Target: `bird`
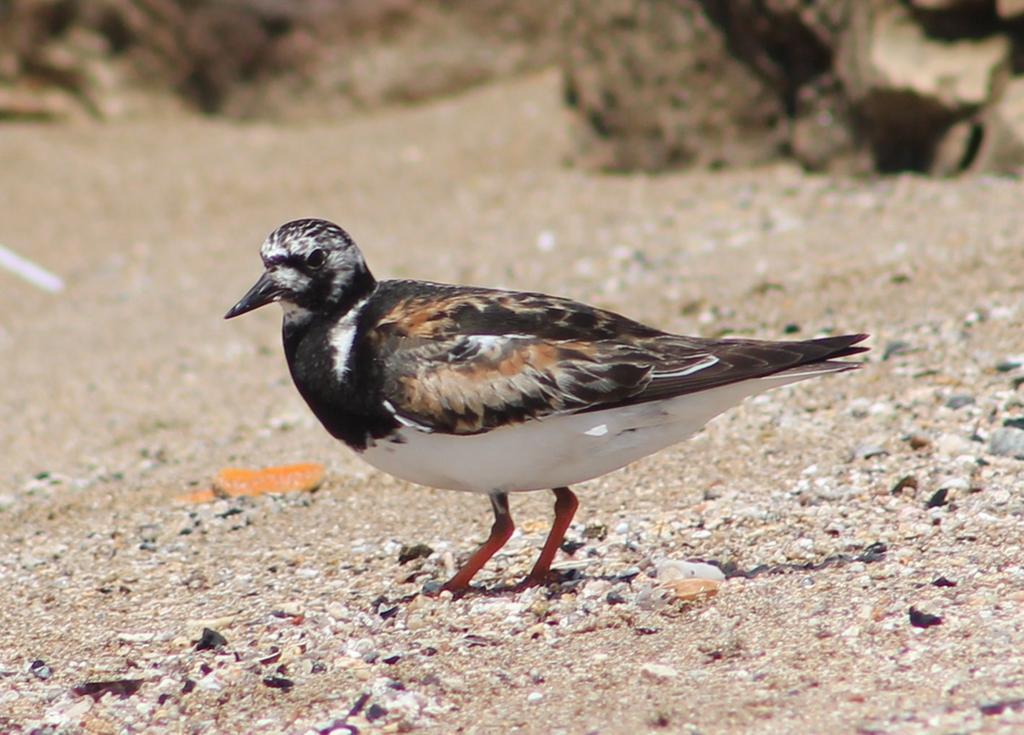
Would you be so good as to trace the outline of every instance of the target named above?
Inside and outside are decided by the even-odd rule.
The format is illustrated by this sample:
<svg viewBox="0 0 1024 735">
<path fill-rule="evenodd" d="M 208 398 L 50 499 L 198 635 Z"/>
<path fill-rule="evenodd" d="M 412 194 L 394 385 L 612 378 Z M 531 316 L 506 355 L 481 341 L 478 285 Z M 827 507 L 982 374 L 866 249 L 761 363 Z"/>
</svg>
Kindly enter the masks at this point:
<svg viewBox="0 0 1024 735">
<path fill-rule="evenodd" d="M 690 437 L 717 415 L 756 393 L 813 377 L 857 369 L 862 363 L 839 359 L 867 351 L 862 333 L 795 341 L 701 338 L 668 333 L 607 310 L 553 295 L 413 280 L 376 280 L 354 240 L 340 226 L 322 219 L 297 219 L 274 229 L 260 247 L 264 273 L 224 317 L 230 319 L 277 301 L 283 309 L 282 338 L 287 365 L 297 390 L 325 429 L 377 469 L 421 486 L 483 494 L 489 498 L 494 518 L 488 538 L 441 588 L 461 596 L 476 574 L 509 539 L 515 528 L 509 505 L 510 493 L 549 489 L 554 495 L 554 522 L 533 568 L 517 588 L 548 584 L 550 567 L 577 510 L 578 500 L 570 486 L 598 477 Z"/>
</svg>

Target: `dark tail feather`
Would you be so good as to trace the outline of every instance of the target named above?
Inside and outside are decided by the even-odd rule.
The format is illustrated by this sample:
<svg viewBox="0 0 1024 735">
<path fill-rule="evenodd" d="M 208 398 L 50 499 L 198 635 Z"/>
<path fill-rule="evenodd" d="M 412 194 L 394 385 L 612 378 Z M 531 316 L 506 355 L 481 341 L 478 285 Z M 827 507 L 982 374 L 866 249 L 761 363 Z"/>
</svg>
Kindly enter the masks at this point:
<svg viewBox="0 0 1024 735">
<path fill-rule="evenodd" d="M 867 352 L 870 348 L 862 346 L 854 346 L 858 343 L 866 339 L 869 334 L 855 334 L 814 339 L 807 342 L 826 348 L 827 352 L 814 360 L 830 360 Z"/>
</svg>

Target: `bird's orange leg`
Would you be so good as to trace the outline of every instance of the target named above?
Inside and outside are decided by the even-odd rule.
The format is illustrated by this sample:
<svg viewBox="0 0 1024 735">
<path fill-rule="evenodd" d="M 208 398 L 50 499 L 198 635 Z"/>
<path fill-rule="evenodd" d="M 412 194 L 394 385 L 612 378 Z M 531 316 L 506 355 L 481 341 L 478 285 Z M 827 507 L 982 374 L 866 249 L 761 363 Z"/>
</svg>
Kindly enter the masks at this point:
<svg viewBox="0 0 1024 735">
<path fill-rule="evenodd" d="M 578 507 L 578 500 L 572 491 L 566 486 L 553 489 L 556 499 L 554 507 L 555 517 L 553 524 L 540 555 L 532 570 L 519 586 L 525 588 L 545 584 L 551 564 Z"/>
<path fill-rule="evenodd" d="M 497 493 L 490 496 L 495 518 L 488 539 L 474 552 L 470 558 L 457 573 L 442 586 L 442 590 L 450 591 L 456 595 L 463 593 L 469 588 L 470 581 L 491 557 L 508 541 L 514 530 L 514 524 L 509 511 L 508 498 L 507 493 Z"/>
</svg>

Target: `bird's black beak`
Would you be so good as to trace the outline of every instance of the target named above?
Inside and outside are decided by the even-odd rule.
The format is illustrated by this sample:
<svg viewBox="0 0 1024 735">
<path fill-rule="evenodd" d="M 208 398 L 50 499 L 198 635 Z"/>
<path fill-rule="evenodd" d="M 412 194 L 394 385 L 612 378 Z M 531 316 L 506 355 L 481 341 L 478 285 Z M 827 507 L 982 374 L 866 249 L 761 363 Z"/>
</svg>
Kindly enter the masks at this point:
<svg viewBox="0 0 1024 735">
<path fill-rule="evenodd" d="M 276 300 L 282 293 L 281 287 L 274 281 L 269 271 L 265 271 L 249 290 L 225 315 L 224 319 L 230 319 L 263 306 Z"/>
</svg>

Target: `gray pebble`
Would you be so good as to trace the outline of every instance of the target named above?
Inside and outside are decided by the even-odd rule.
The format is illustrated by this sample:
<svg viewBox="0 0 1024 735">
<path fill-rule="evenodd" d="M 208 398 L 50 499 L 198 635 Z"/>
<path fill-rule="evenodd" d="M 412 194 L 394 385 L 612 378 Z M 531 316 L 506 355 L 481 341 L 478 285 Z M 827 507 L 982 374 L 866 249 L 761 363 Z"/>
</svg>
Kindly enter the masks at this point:
<svg viewBox="0 0 1024 735">
<path fill-rule="evenodd" d="M 1012 457 L 1019 459 L 1024 459 L 1024 430 L 1011 427 L 1001 427 L 992 433 L 989 444 L 989 450 L 993 455 Z"/>
<path fill-rule="evenodd" d="M 945 406 L 950 409 L 957 410 L 966 406 L 972 405 L 976 402 L 973 396 L 966 394 L 953 394 L 945 401 Z"/>
<path fill-rule="evenodd" d="M 863 444 L 855 448 L 854 453 L 854 457 L 857 459 L 868 459 L 881 456 L 884 456 L 888 454 L 887 450 L 882 446 L 875 444 Z"/>
<path fill-rule="evenodd" d="M 996 364 L 995 369 L 1000 372 L 1011 372 L 1021 367 L 1024 363 L 1024 355 L 1007 356 L 1005 359 Z"/>
<path fill-rule="evenodd" d="M 623 595 L 623 591 L 616 587 L 608 592 L 606 596 L 606 602 L 610 605 L 625 604 L 627 601 L 626 597 Z"/>
<path fill-rule="evenodd" d="M 883 362 L 888 360 L 895 356 L 906 354 L 912 350 L 911 344 L 909 342 L 901 340 L 894 340 L 886 344 L 882 358 Z"/>
</svg>

